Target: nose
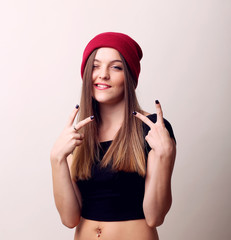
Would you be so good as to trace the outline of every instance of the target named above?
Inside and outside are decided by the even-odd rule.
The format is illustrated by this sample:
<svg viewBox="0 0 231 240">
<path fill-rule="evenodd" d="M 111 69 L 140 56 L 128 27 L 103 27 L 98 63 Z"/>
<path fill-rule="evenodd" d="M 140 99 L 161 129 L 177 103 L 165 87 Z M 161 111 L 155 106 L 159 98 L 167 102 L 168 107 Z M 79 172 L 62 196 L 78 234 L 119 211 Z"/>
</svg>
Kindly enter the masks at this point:
<svg viewBox="0 0 231 240">
<path fill-rule="evenodd" d="M 103 67 L 100 69 L 99 78 L 101 79 L 108 80 L 110 77 L 109 72 L 107 68 L 108 67 Z"/>
</svg>

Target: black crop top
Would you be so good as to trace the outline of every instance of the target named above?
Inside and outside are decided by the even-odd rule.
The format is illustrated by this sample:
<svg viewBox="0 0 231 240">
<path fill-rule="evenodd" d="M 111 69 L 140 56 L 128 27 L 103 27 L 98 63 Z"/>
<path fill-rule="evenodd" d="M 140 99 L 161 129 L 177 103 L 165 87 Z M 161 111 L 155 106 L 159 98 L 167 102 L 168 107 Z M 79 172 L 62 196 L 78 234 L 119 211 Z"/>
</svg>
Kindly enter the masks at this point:
<svg viewBox="0 0 231 240">
<path fill-rule="evenodd" d="M 100 162 L 96 162 L 92 167 L 92 177 L 88 180 L 78 180 L 77 183 L 82 196 L 82 217 L 92 220 L 101 221 L 121 221 L 139 219 L 144 219 L 143 205 L 145 178 L 141 177 L 137 172 L 126 172 L 122 171 L 112 172 L 110 166 L 104 168 L 100 168 Z M 100 158 L 101 160 L 112 142 L 112 141 L 107 141 L 102 143 L 101 141 Z M 175 140 L 172 128 L 170 124 L 167 120 L 165 120 L 165 125 L 169 132 L 171 137 Z M 145 140 L 145 147 L 146 157 L 151 149 L 147 142 Z M 143 124 L 144 132 L 144 136 L 146 136 L 150 128 L 145 124 Z M 156 122 L 156 114 L 152 114 L 147 117 L 154 122 Z"/>
</svg>

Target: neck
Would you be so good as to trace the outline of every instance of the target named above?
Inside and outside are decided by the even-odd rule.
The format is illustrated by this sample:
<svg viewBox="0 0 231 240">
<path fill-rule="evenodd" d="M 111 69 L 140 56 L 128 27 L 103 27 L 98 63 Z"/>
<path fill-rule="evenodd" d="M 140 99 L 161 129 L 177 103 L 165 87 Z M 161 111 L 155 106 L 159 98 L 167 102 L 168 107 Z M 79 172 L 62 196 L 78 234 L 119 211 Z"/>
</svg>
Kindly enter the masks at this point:
<svg viewBox="0 0 231 240">
<path fill-rule="evenodd" d="M 113 105 L 109 104 L 100 104 L 100 113 L 102 121 L 102 126 L 108 126 L 108 127 L 112 125 L 121 125 L 124 119 L 125 106 L 125 102 L 123 101 L 120 102 Z"/>
</svg>

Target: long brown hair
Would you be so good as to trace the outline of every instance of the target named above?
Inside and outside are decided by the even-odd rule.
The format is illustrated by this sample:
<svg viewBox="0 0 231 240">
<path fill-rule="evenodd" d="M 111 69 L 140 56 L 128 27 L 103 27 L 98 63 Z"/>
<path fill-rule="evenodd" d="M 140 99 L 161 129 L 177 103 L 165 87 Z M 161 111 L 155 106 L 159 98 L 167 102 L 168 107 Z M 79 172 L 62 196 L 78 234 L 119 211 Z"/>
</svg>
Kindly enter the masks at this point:
<svg viewBox="0 0 231 240">
<path fill-rule="evenodd" d="M 112 161 L 112 170 L 118 171 L 137 172 L 142 176 L 144 176 L 146 172 L 145 156 L 144 151 L 144 142 L 142 122 L 132 115 L 133 111 L 143 112 L 139 104 L 135 93 L 136 83 L 123 56 L 120 54 L 122 61 L 125 75 L 124 88 L 125 111 L 123 124 L 117 133 L 108 150 L 101 161 L 101 167 L 105 167 Z M 84 135 L 83 143 L 74 150 L 73 155 L 73 161 L 71 169 L 71 174 L 73 179 L 87 179 L 91 177 L 91 168 L 96 158 L 99 158 L 99 153 L 100 143 L 98 137 L 98 128 L 101 123 L 101 119 L 98 102 L 92 97 L 92 78 L 93 64 L 97 50 L 95 49 L 89 57 L 84 71 L 80 108 L 78 115 L 78 122 L 94 114 L 95 120 L 85 126 L 81 130 Z"/>
</svg>

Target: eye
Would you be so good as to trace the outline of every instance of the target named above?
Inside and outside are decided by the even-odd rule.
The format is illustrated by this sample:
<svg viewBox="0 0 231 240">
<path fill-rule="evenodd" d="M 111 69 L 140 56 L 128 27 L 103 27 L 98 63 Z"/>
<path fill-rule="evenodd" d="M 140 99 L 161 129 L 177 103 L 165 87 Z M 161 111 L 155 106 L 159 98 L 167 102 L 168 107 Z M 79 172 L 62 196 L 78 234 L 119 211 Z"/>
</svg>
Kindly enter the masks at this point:
<svg viewBox="0 0 231 240">
<path fill-rule="evenodd" d="M 111 67 L 117 70 L 123 70 L 123 68 L 119 66 L 115 65 L 114 65 Z"/>
<path fill-rule="evenodd" d="M 96 64 L 94 64 L 92 68 L 94 69 L 100 67 Z"/>
</svg>

